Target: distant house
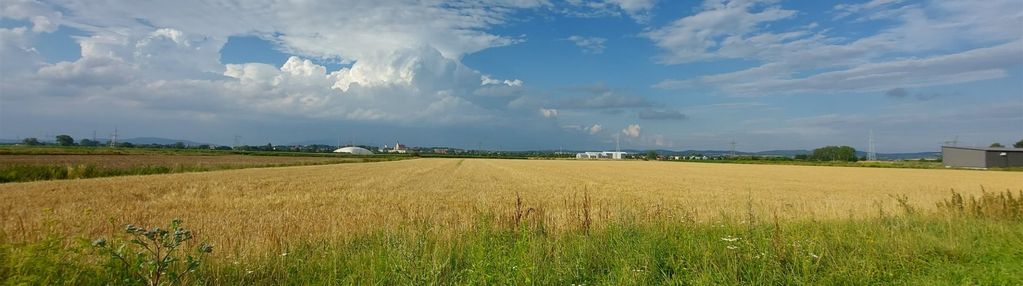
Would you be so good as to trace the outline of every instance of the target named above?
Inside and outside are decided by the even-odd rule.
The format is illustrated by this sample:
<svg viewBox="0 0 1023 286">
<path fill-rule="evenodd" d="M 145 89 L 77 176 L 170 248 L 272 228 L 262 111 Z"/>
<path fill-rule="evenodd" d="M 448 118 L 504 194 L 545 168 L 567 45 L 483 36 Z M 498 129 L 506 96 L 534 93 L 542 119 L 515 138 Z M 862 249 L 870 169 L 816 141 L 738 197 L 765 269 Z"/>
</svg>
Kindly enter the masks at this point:
<svg viewBox="0 0 1023 286">
<path fill-rule="evenodd" d="M 985 169 L 991 168 L 1023 167 L 1023 148 L 1000 148 L 992 147 L 984 148 L 964 147 L 942 146 L 942 161 L 946 167 L 979 168 Z"/>
</svg>

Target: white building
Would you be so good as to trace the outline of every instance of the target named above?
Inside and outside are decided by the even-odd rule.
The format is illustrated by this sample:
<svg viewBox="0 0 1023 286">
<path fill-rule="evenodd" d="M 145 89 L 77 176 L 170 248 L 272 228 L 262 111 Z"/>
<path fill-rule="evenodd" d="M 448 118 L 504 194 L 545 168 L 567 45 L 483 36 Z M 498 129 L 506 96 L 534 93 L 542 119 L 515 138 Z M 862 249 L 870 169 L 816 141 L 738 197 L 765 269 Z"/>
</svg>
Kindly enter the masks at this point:
<svg viewBox="0 0 1023 286">
<path fill-rule="evenodd" d="M 337 149 L 332 152 L 337 153 L 344 153 L 356 155 L 374 155 L 372 154 L 374 153 L 369 150 L 360 147 L 350 146 L 349 147 L 345 147 Z"/>
<path fill-rule="evenodd" d="M 399 142 L 396 142 L 396 143 L 393 149 L 388 150 L 385 152 L 404 154 L 408 152 L 407 147 Z M 386 144 L 385 147 L 386 149 Z"/>
<path fill-rule="evenodd" d="M 623 159 L 624 155 L 628 153 L 624 152 L 604 151 L 602 152 L 589 152 L 577 153 L 576 156 L 577 159 L 613 159 L 618 160 Z"/>
<path fill-rule="evenodd" d="M 603 154 L 611 159 L 620 160 L 627 154 L 626 152 L 614 151 L 606 151 L 601 153 L 603 153 Z"/>
</svg>

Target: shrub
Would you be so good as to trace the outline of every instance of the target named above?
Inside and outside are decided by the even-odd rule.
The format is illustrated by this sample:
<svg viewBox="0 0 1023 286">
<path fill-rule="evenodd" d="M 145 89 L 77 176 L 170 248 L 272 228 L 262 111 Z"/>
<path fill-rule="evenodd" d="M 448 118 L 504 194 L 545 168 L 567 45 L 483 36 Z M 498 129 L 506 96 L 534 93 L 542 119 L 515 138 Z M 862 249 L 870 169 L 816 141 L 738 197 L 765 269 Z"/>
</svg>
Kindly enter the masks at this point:
<svg viewBox="0 0 1023 286">
<path fill-rule="evenodd" d="M 181 227 L 181 220 L 174 219 L 167 230 L 155 227 L 148 230 L 132 225 L 127 225 L 125 231 L 129 238 L 128 242 L 120 241 L 109 245 L 105 238 L 96 239 L 93 243 L 100 253 L 110 258 L 105 265 L 109 273 L 125 283 L 142 283 L 153 286 L 166 284 L 179 285 L 189 284 L 194 281 L 189 280 L 189 274 L 195 272 L 200 265 L 199 257 L 212 252 L 213 248 L 210 244 L 203 243 L 192 253 L 184 253 L 180 248 L 184 242 L 194 239 L 191 231 Z"/>
</svg>

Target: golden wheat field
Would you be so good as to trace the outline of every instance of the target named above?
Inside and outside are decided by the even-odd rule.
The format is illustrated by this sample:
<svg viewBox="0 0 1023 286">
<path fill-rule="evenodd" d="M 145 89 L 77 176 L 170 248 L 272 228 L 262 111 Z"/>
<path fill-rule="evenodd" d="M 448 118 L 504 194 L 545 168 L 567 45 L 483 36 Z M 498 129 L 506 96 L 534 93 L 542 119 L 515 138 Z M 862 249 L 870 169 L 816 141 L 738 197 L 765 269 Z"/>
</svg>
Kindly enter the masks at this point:
<svg viewBox="0 0 1023 286">
<path fill-rule="evenodd" d="M 966 194 L 981 193 L 981 186 L 989 191 L 1023 190 L 1023 174 L 1014 172 L 866 168 L 619 161 L 442 159 L 420 159 L 388 162 L 273 168 L 6 184 L 0 185 L 0 226 L 9 240 L 30 241 L 52 232 L 88 237 L 120 232 L 125 224 L 162 225 L 174 218 L 181 218 L 201 237 L 238 256 L 283 247 L 293 239 L 334 240 L 353 234 L 390 230 L 426 221 L 431 228 L 456 230 L 471 227 L 487 214 L 498 217 L 515 214 L 517 197 L 521 199 L 521 211 L 544 220 L 553 231 L 574 226 L 587 196 L 594 226 L 612 220 L 660 220 L 679 219 L 711 222 L 724 216 L 740 217 L 750 214 L 796 219 L 864 218 L 896 209 L 894 195 L 904 195 L 915 208 L 928 209 L 949 195 L 951 189 Z"/>
</svg>

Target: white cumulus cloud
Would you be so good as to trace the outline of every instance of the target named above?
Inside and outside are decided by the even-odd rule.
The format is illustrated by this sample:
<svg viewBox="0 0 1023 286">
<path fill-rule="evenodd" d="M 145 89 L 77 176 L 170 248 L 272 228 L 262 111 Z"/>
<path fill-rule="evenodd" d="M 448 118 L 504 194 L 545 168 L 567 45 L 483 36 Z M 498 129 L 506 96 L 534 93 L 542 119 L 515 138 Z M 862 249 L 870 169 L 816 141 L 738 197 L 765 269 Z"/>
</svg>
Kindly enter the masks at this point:
<svg viewBox="0 0 1023 286">
<path fill-rule="evenodd" d="M 544 118 L 554 118 L 558 116 L 558 110 L 556 109 L 549 109 L 541 108 L 540 111 Z"/>
<path fill-rule="evenodd" d="M 621 131 L 624 134 L 629 137 L 636 138 L 640 137 L 641 133 L 641 129 L 640 125 L 636 124 L 632 124 L 627 127 Z"/>
</svg>

